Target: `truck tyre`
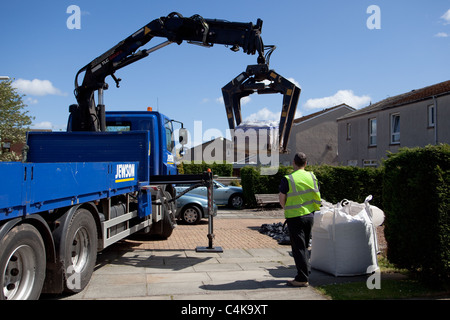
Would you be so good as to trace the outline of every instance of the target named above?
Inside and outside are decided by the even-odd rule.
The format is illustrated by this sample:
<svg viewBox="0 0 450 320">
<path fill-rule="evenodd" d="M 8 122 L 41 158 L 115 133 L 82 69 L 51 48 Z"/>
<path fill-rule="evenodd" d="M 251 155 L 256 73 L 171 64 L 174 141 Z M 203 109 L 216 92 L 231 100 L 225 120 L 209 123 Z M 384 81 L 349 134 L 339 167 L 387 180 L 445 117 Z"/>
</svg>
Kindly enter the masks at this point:
<svg viewBox="0 0 450 320">
<path fill-rule="evenodd" d="M 98 241 L 95 221 L 92 215 L 88 210 L 81 208 L 76 211 L 70 222 L 63 242 L 65 246 L 63 259 L 64 267 L 64 291 L 70 293 L 76 293 L 82 291 L 89 282 L 93 273 L 96 261 L 97 253 L 97 245 Z"/>
<path fill-rule="evenodd" d="M 163 212 L 164 210 L 164 215 L 161 220 L 153 224 L 151 228 L 150 234 L 155 235 L 162 238 L 162 239 L 166 239 L 170 237 L 173 231 L 176 226 L 175 213 L 176 215 L 176 208 L 175 204 L 172 200 L 171 202 L 167 202 L 163 204 L 165 206 Z M 164 190 L 164 195 L 168 201 L 172 199 L 171 194 Z"/>
<path fill-rule="evenodd" d="M 11 229 L 5 237 L 0 240 L 0 247 L 3 253 L 0 258 L 0 300 L 35 300 L 39 298 L 44 282 L 46 270 L 46 256 L 45 245 L 39 232 L 36 228 L 29 224 L 21 224 Z"/>
</svg>

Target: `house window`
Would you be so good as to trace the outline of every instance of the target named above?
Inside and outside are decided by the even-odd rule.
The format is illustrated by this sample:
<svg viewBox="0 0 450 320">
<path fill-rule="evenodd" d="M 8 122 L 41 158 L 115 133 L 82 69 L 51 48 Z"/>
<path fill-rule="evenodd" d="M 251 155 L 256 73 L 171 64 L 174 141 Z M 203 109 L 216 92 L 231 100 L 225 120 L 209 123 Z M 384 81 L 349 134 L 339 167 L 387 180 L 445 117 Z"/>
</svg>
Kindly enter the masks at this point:
<svg viewBox="0 0 450 320">
<path fill-rule="evenodd" d="M 351 139 L 351 124 L 349 123 L 347 123 L 346 128 L 346 132 L 347 138 L 346 136 L 347 140 L 349 140 Z"/>
<path fill-rule="evenodd" d="M 434 104 L 428 106 L 428 127 L 434 127 L 435 125 L 435 108 Z"/>
<path fill-rule="evenodd" d="M 396 113 L 398 114 L 392 114 L 391 117 L 391 144 L 399 144 L 400 142 L 400 114 Z"/>
<path fill-rule="evenodd" d="M 371 118 L 373 119 L 369 119 L 369 146 L 376 146 L 377 144 L 377 119 L 375 118 Z"/>
<path fill-rule="evenodd" d="M 371 159 L 369 160 L 363 160 L 363 167 L 377 167 L 377 160 Z"/>
</svg>

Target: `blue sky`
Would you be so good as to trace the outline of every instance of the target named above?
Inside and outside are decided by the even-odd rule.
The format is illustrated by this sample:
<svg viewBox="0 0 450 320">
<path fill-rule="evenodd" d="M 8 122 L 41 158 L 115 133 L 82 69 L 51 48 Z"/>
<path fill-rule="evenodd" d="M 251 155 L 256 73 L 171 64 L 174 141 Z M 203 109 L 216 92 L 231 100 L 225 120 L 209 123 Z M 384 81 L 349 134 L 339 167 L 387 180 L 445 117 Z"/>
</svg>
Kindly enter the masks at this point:
<svg viewBox="0 0 450 320">
<path fill-rule="evenodd" d="M 204 17 L 243 22 L 255 22 L 260 17 L 264 22 L 262 36 L 265 44 L 277 45 L 270 62 L 271 68 L 300 85 L 302 89 L 297 114 L 306 115 L 344 102 L 356 108 L 360 108 L 394 95 L 450 79 L 450 65 L 448 61 L 450 50 L 450 0 L 418 1 L 394 0 L 328 0 L 306 1 L 302 0 L 256 1 L 249 0 L 207 1 L 199 0 L 129 1 L 109 0 L 31 1 L 1 1 L 0 8 L 1 49 L 0 54 L 0 75 L 14 78 L 16 87 L 25 97 L 36 128 L 65 129 L 69 105 L 76 102 L 73 94 L 75 74 L 79 69 L 152 20 L 176 11 L 185 16 L 199 14 Z M 202 121 L 202 130 L 213 136 L 225 135 L 228 127 L 224 106 L 221 100 L 221 88 L 245 69 L 247 65 L 256 63 L 256 56 L 232 52 L 226 47 L 217 45 L 212 48 L 204 48 L 184 43 L 180 46 L 173 44 L 116 73 L 122 80 L 120 89 L 115 88 L 112 78 L 106 78 L 111 88 L 104 93 L 107 110 L 144 110 L 149 106 L 185 123 L 185 127 L 192 129 L 195 121 Z M 254 93 L 241 109 L 245 119 L 276 120 L 281 110 L 281 95 L 258 96 Z M 81 8 L 81 29 L 68 29 L 66 23 L 70 15 L 66 11 L 71 4 Z M 371 4 L 380 7 L 380 29 L 369 29 L 366 22 L 372 15 L 366 11 Z M 154 38 L 145 48 L 158 44 L 165 39 Z M 211 138 L 207 135 L 190 138 L 199 142 Z"/>
</svg>

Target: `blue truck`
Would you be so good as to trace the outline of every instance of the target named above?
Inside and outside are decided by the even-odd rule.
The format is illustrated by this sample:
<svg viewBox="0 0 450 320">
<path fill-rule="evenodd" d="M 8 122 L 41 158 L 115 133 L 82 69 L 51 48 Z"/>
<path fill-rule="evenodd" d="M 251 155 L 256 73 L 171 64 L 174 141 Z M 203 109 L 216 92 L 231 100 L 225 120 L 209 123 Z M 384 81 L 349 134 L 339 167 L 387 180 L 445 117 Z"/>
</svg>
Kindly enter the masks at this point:
<svg viewBox="0 0 450 320">
<path fill-rule="evenodd" d="M 29 133 L 27 143 L 29 148 L 26 163 L 0 163 L 0 173 L 5 180 L 0 186 L 0 240 L 3 299 L 37 299 L 42 291 L 50 293 L 78 292 L 87 285 L 94 269 L 97 252 L 118 241 L 138 231 L 166 238 L 170 236 L 175 225 L 175 202 L 167 202 L 175 196 L 171 184 L 150 184 L 151 175 L 160 173 L 175 174 L 176 167 L 166 146 L 173 143 L 171 136 L 163 132 L 159 135 L 152 131 L 137 130 L 126 132 L 79 132 Z M 159 125 L 158 120 L 165 121 L 167 117 L 155 112 L 134 114 L 129 119 Z M 158 161 L 151 161 L 152 151 Z"/>
<path fill-rule="evenodd" d="M 284 94 L 281 131 L 285 134 L 290 131 L 300 89 L 268 68 L 260 35 L 262 22 L 259 18 L 257 24 L 205 19 L 198 15 L 186 18 L 176 13 L 154 20 L 92 61 L 78 72 L 75 79 L 75 96 L 78 103 L 69 107 L 70 113 L 66 132 L 29 132 L 23 154 L 23 161 L 0 163 L 1 182 L 0 187 L 0 300 L 38 299 L 42 293 L 81 292 L 89 282 L 95 266 L 97 253 L 112 244 L 137 232 L 168 239 L 176 225 L 176 194 L 174 183 L 191 183 L 208 186 L 209 209 L 212 209 L 212 175 L 210 171 L 200 175 L 177 175 L 173 120 L 158 112 L 146 111 L 105 112 L 103 93 L 108 87 L 104 79 L 110 75 L 119 87 L 120 80 L 113 74 L 118 70 L 147 56 L 152 52 L 173 43 L 180 44 L 185 41 L 211 47 L 215 43 L 229 45 L 234 52 L 240 47 L 247 54 L 258 54 L 258 65 L 248 67 L 246 73 L 240 75 L 223 90 L 230 128 L 235 125 L 231 121 L 236 115 L 238 126 L 240 121 L 240 99 L 254 92 Z M 166 37 L 167 41 L 150 49 L 136 51 L 154 37 Z M 187 141 L 187 131 L 181 126 L 179 141 L 183 146 Z M 212 249 L 212 219 L 210 219 L 207 249 Z M 79 84 L 78 77 L 84 73 L 83 83 Z M 94 92 L 98 92 L 98 105 L 94 98 Z M 287 143 L 287 134 L 282 142 Z"/>
</svg>

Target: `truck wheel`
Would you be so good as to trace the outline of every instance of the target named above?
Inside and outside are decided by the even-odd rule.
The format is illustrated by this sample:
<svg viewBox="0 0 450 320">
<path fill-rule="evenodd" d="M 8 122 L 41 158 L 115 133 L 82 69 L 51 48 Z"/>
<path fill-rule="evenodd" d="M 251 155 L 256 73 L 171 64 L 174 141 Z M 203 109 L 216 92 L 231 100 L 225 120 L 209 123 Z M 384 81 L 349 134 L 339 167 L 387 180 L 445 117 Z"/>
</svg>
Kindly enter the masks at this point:
<svg viewBox="0 0 450 320">
<path fill-rule="evenodd" d="M 28 224 L 24 224 L 14 227 L 0 242 L 0 247 L 3 252 L 0 258 L 0 300 L 35 300 L 39 298 L 44 283 L 46 268 L 46 255 L 44 243 L 40 234 L 36 228 Z"/>
<path fill-rule="evenodd" d="M 79 209 L 73 216 L 67 230 L 64 241 L 65 246 L 64 251 L 64 256 L 65 292 L 74 293 L 82 291 L 90 281 L 95 265 L 97 253 L 97 233 L 95 221 L 90 212 L 85 209 Z"/>
<path fill-rule="evenodd" d="M 161 220 L 153 224 L 151 228 L 150 234 L 155 235 L 162 238 L 162 239 L 166 239 L 170 237 L 173 231 L 176 226 L 175 216 L 176 212 L 176 207 L 174 202 L 168 202 L 163 204 L 165 206 L 164 211 L 164 215 Z M 164 191 L 164 195 L 168 200 L 172 199 L 171 193 Z"/>
<path fill-rule="evenodd" d="M 192 225 L 196 224 L 201 220 L 202 214 L 201 210 L 196 206 L 194 205 L 190 205 L 186 207 L 182 210 L 181 216 L 182 220 L 187 224 Z"/>
</svg>

